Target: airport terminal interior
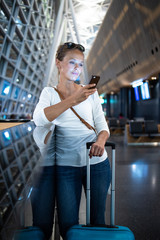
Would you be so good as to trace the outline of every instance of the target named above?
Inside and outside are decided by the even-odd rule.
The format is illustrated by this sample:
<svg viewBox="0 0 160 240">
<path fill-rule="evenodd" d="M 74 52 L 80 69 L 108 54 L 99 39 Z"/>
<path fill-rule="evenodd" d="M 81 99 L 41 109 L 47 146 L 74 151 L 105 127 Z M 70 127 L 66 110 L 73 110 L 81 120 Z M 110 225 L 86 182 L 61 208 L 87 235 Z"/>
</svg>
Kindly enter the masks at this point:
<svg viewBox="0 0 160 240">
<path fill-rule="evenodd" d="M 32 226 L 34 208 L 31 196 L 37 183 L 41 178 L 44 167 L 55 168 L 54 160 L 56 149 L 56 126 L 52 123 L 42 127 L 36 126 L 33 120 L 33 113 L 43 88 L 47 86 L 52 87 L 58 85 L 58 71 L 55 64 L 55 58 L 57 47 L 66 42 L 79 43 L 85 47 L 85 57 L 84 70 L 81 76 L 76 80 L 77 84 L 87 85 L 92 75 L 100 76 L 97 88 L 103 112 L 110 131 L 109 141 L 115 143 L 116 156 L 115 193 L 115 225 L 126 226 L 133 232 L 136 240 L 160 240 L 160 173 L 160 28 L 160 0 L 139 0 L 53 0 L 0 0 L 0 7 L 0 240 L 15 240 L 15 233 L 19 229 Z M 79 215 L 79 224 L 86 224 L 86 198 L 83 190 L 82 194 Z M 63 240 L 60 236 L 56 206 L 54 212 L 52 240 Z M 105 218 L 106 224 L 110 225 L 111 192 L 109 188 L 106 204 Z M 110 163 L 112 158 L 112 150 L 107 147 Z"/>
</svg>

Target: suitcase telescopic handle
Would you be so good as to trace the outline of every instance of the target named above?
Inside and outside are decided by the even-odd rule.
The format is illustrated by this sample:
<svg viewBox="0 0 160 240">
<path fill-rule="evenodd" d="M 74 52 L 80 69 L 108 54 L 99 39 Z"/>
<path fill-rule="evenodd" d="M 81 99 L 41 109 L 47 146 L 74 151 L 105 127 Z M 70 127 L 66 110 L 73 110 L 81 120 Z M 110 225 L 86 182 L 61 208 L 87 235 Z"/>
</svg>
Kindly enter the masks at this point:
<svg viewBox="0 0 160 240">
<path fill-rule="evenodd" d="M 115 143 L 111 142 L 106 142 L 105 145 L 105 147 L 111 147 L 112 149 L 112 172 L 111 189 L 111 202 L 110 221 L 110 225 L 113 226 L 115 225 Z M 94 142 L 87 142 L 86 145 L 88 151 L 87 152 L 87 157 L 86 155 L 87 163 L 87 186 L 86 193 L 87 191 L 86 208 L 86 224 L 90 224 L 90 159 L 88 155 L 88 152 L 90 148 Z"/>
<path fill-rule="evenodd" d="M 115 149 L 115 143 L 111 142 L 106 142 L 105 145 L 106 148 L 107 146 L 113 148 L 111 149 Z M 87 149 L 89 149 L 94 142 L 88 142 L 86 143 Z"/>
</svg>

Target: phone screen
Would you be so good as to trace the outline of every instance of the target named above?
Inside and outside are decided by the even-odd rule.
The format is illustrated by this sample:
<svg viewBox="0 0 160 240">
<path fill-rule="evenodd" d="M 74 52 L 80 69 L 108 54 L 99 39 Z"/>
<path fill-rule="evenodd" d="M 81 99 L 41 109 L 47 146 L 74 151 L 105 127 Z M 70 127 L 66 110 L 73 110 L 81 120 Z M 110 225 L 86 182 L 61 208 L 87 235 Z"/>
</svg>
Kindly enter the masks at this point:
<svg viewBox="0 0 160 240">
<path fill-rule="evenodd" d="M 100 76 L 92 75 L 92 77 L 89 83 L 90 84 L 96 83 L 95 84 L 97 85 L 100 79 Z M 93 87 L 89 88 L 91 89 L 97 87 L 95 86 Z"/>
</svg>

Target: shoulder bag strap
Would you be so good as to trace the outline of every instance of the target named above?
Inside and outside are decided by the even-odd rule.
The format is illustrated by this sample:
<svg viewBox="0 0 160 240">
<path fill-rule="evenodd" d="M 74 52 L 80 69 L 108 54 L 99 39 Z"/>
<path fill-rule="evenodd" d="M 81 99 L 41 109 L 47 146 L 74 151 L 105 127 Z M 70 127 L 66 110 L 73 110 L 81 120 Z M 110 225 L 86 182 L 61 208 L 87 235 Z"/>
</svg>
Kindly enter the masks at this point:
<svg viewBox="0 0 160 240">
<path fill-rule="evenodd" d="M 95 131 L 96 134 L 96 131 L 95 128 L 93 127 L 82 118 L 81 118 L 77 112 L 72 108 L 74 107 L 70 107 L 70 108 L 73 112 L 80 120 L 83 124 L 85 124 L 88 129 L 93 130 Z M 58 89 L 54 87 L 55 90 L 59 95 L 62 100 L 64 100 L 64 97 Z"/>
</svg>

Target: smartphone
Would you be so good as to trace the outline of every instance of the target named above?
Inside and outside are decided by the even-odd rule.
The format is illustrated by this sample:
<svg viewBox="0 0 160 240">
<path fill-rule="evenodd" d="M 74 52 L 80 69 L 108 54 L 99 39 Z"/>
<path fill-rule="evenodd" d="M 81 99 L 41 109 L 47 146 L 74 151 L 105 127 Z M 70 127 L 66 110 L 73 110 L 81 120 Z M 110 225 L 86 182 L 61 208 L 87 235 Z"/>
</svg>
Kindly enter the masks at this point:
<svg viewBox="0 0 160 240">
<path fill-rule="evenodd" d="M 94 84 L 92 83 L 97 84 L 95 86 L 90 88 L 90 89 L 95 88 L 96 88 L 96 86 L 98 83 L 100 79 L 100 76 L 92 75 L 92 77 L 89 83 L 90 84 Z"/>
</svg>

